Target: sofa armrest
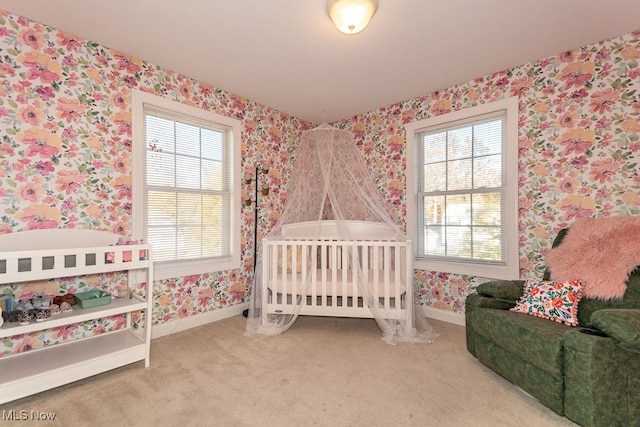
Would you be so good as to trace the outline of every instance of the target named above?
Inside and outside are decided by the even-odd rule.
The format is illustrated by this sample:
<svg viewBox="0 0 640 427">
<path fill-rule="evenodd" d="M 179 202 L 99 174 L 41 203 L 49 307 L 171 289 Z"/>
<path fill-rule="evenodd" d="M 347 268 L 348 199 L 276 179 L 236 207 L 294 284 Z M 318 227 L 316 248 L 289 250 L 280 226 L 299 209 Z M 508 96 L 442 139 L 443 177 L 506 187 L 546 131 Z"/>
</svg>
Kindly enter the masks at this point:
<svg viewBox="0 0 640 427">
<path fill-rule="evenodd" d="M 519 300 L 523 293 L 524 280 L 497 280 L 495 281 L 485 282 L 476 287 L 476 291 L 478 294 L 486 297 L 490 297 L 502 302 L 515 303 Z"/>
<path fill-rule="evenodd" d="M 619 346 L 626 350 L 640 354 L 640 310 L 636 309 L 602 309 L 593 313 L 591 317 L 591 324 L 596 328 L 615 340 Z"/>
</svg>

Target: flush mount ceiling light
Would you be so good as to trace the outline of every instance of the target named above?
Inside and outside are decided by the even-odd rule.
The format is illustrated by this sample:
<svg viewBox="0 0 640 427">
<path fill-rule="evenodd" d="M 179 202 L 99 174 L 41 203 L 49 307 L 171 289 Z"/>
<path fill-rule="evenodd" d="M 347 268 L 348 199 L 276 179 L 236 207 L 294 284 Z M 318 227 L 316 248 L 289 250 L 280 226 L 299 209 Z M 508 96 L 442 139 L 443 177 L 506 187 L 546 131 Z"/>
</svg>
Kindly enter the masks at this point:
<svg viewBox="0 0 640 427">
<path fill-rule="evenodd" d="M 346 34 L 356 34 L 363 30 L 367 25 L 377 10 L 378 0 L 329 0 L 327 3 L 327 13 L 338 30 Z"/>
</svg>

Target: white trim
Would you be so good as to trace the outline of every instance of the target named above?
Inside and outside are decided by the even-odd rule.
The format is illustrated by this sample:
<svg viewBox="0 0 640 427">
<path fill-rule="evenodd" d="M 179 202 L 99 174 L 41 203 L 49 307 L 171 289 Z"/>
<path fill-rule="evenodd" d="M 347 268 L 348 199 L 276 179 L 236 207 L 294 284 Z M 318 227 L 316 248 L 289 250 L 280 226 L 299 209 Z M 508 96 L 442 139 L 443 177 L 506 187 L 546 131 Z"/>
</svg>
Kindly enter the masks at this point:
<svg viewBox="0 0 640 427">
<path fill-rule="evenodd" d="M 132 186 L 132 240 L 141 240 L 145 234 L 144 225 L 144 206 L 145 146 L 139 142 L 144 140 L 144 106 L 149 105 L 160 109 L 179 112 L 194 118 L 218 124 L 231 129 L 231 144 L 233 151 L 231 179 L 232 191 L 230 219 L 230 245 L 231 257 L 228 261 L 201 263 L 185 263 L 181 266 L 173 262 L 171 268 L 155 266 L 155 279 L 160 280 L 197 274 L 241 268 L 241 190 L 240 186 L 241 178 L 241 135 L 242 121 L 228 117 L 139 90 L 135 88 L 132 93 L 132 165 L 133 169 Z"/>
<path fill-rule="evenodd" d="M 449 323 L 461 326 L 466 326 L 465 321 L 465 314 L 459 314 L 448 311 L 437 309 L 430 307 L 423 307 L 423 311 L 426 317 L 432 319 Z"/>
<path fill-rule="evenodd" d="M 172 262 L 167 264 L 155 263 L 154 266 L 154 276 L 156 280 L 163 280 L 199 274 L 203 274 L 218 271 L 222 271 L 234 269 L 241 266 L 233 260 L 235 259 L 230 259 L 226 261 L 215 262 L 206 260 L 197 261 Z"/>
<path fill-rule="evenodd" d="M 166 336 L 193 328 L 206 325 L 215 322 L 239 315 L 245 310 L 249 308 L 249 304 L 246 303 L 228 307 L 197 315 L 179 319 L 153 326 L 152 331 L 152 339 L 160 338 Z M 459 314 L 430 307 L 422 307 L 424 314 L 428 318 L 453 324 L 460 326 L 465 326 L 465 318 L 464 314 Z"/>
<path fill-rule="evenodd" d="M 405 126 L 408 159 L 406 163 L 407 213 L 407 229 L 414 242 L 414 253 L 417 253 L 415 233 L 417 224 L 416 175 L 417 171 L 415 162 L 416 148 L 415 134 L 421 129 L 471 117 L 506 109 L 507 111 L 505 154 L 505 180 L 508 184 L 506 190 L 506 222 L 505 226 L 507 235 L 506 246 L 506 266 L 491 266 L 478 264 L 446 262 L 435 262 L 416 259 L 414 267 L 421 270 L 445 272 L 498 279 L 519 279 L 518 207 L 518 106 L 518 96 L 504 99 L 449 113 L 410 123 Z"/>
<path fill-rule="evenodd" d="M 241 315 L 244 310 L 248 309 L 249 304 L 245 303 L 212 311 L 205 313 L 175 320 L 174 320 L 153 326 L 151 339 L 154 339 L 169 335 L 222 320 L 239 315 Z"/>
</svg>

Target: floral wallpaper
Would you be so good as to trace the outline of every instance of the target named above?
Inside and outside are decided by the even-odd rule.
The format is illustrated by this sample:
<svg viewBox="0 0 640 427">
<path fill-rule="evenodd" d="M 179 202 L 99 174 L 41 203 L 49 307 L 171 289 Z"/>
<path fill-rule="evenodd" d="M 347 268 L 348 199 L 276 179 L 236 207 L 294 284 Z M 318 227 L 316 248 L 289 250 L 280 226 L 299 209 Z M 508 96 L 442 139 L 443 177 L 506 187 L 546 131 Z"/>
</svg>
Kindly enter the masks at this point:
<svg viewBox="0 0 640 427">
<path fill-rule="evenodd" d="M 499 72 L 430 94 L 385 107 L 341 122 L 340 127 L 352 130 L 378 184 L 386 193 L 389 202 L 403 215 L 405 211 L 404 177 L 407 155 L 404 151 L 404 126 L 411 122 L 512 96 L 519 96 L 519 251 L 521 279 L 541 278 L 544 268 L 544 256 L 557 232 L 579 217 L 599 217 L 640 214 L 640 46 L 640 31 L 638 31 Z M 464 299 L 473 288 L 489 278 L 466 276 L 418 270 L 416 274 L 421 303 L 426 306 L 458 314 L 464 314 Z"/>
<path fill-rule="evenodd" d="M 271 190 L 268 196 L 260 195 L 259 236 L 264 235 L 278 219 L 286 195 L 281 192 L 282 183 L 286 181 L 299 137 L 311 124 L 117 51 L 0 10 L 0 234 L 42 228 L 90 228 L 109 231 L 128 236 L 131 228 L 131 188 L 132 176 L 131 153 L 131 93 L 134 88 L 174 99 L 242 121 L 242 167 L 252 175 L 256 164 L 270 166 L 269 174 L 260 178 Z M 247 293 L 253 274 L 253 234 L 255 218 L 252 206 L 242 206 L 242 269 L 178 278 L 155 283 L 153 323 L 157 324 L 247 302 Z M 2 340 L 0 356 L 64 341 L 122 326 L 120 319 L 107 319 L 82 325 Z M 46 281 L 32 284 L 27 290 L 22 286 L 0 286 L 0 293 L 14 293 L 18 298 L 35 292 L 58 293 L 74 292 L 92 285 L 108 290 L 119 282 L 100 278 L 93 278 L 82 281 Z M 243 185 L 242 192 L 253 198 L 255 182 Z"/>
<path fill-rule="evenodd" d="M 287 196 L 282 191 L 286 186 L 299 135 L 312 124 L 125 54 L 0 10 L 0 234 L 37 228 L 72 227 L 101 229 L 129 235 L 131 224 L 131 92 L 134 87 L 243 121 L 242 155 L 244 172 L 252 175 L 256 164 L 269 164 L 269 196 L 260 196 L 259 236 L 265 235 L 278 219 Z M 640 215 L 640 178 L 637 158 L 640 147 L 640 32 L 634 32 L 496 73 L 341 121 L 338 125 L 351 130 L 375 180 L 401 218 L 405 213 L 405 169 L 408 159 L 405 151 L 404 124 L 513 95 L 519 96 L 519 212 L 521 278 L 539 278 L 543 271 L 545 254 L 556 232 L 581 216 Z M 154 325 L 246 302 L 253 271 L 253 206 L 242 206 L 242 269 L 165 280 L 154 285 Z M 466 295 L 486 278 L 427 271 L 415 271 L 422 305 L 462 315 Z M 50 331 L 2 340 L 1 356 L 120 327 L 118 318 L 80 325 L 68 331 Z M 81 283 L 39 283 L 30 292 L 56 287 L 61 292 L 74 291 L 88 285 L 111 286 L 109 279 L 93 278 Z M 254 182 L 243 185 L 242 193 L 253 198 Z M 14 287 L 0 287 L 0 293 L 18 290 Z"/>
</svg>

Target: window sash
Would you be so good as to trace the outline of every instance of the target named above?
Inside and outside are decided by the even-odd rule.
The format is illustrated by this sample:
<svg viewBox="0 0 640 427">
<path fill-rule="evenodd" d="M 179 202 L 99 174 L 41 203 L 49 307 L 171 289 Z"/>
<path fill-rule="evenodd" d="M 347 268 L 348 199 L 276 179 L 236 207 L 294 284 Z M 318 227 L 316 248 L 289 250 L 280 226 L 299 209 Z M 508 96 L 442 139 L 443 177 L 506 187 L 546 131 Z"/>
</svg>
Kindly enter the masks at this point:
<svg viewBox="0 0 640 427">
<path fill-rule="evenodd" d="M 144 107 L 146 152 L 144 187 L 146 240 L 154 247 L 154 258 L 158 264 L 167 264 L 179 261 L 229 260 L 231 256 L 230 228 L 231 182 L 231 152 L 229 130 L 215 124 L 171 112 Z"/>
<path fill-rule="evenodd" d="M 486 114 L 418 130 L 416 134 L 416 148 L 419 166 L 416 170 L 417 210 L 417 259 L 427 261 L 443 261 L 506 266 L 506 188 L 505 173 L 506 109 Z"/>
<path fill-rule="evenodd" d="M 158 214 L 156 218 L 150 218 L 154 211 L 147 214 L 147 238 L 154 248 L 154 256 L 157 262 L 181 260 L 186 261 L 203 258 L 218 260 L 229 259 L 230 255 L 228 228 L 228 217 L 223 213 L 227 211 L 230 200 L 230 194 L 217 192 L 178 191 L 162 188 L 147 187 L 146 197 L 149 205 L 163 206 L 174 211 L 172 216 Z M 179 204 L 179 199 L 186 202 Z"/>
</svg>

